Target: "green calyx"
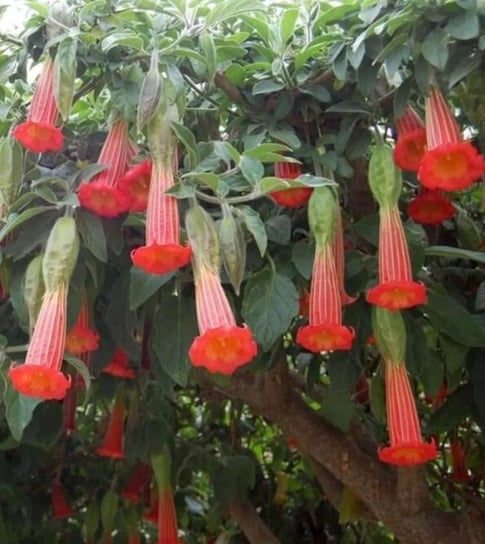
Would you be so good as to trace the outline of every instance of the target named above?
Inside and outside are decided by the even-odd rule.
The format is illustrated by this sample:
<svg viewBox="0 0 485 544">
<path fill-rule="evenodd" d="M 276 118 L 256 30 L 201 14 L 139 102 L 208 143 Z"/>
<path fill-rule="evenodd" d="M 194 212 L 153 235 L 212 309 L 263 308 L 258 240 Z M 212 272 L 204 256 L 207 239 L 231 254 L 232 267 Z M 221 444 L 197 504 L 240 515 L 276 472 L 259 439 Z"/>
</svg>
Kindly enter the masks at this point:
<svg viewBox="0 0 485 544">
<path fill-rule="evenodd" d="M 59 288 L 62 284 L 68 285 L 77 261 L 79 250 L 79 238 L 74 218 L 70 217 L 62 217 L 57 220 L 50 232 L 47 242 L 42 264 L 43 279 L 47 291 L 54 291 Z"/>
<path fill-rule="evenodd" d="M 151 455 L 151 464 L 153 469 L 159 492 L 159 493 L 171 487 L 170 477 L 171 475 L 171 458 L 169 449 L 167 445 L 164 445 L 161 451 L 158 452 Z"/>
<path fill-rule="evenodd" d="M 400 312 L 396 311 L 391 311 L 378 307 L 373 307 L 372 314 L 372 321 L 373 331 L 378 349 L 384 360 L 399 365 L 404 365 L 405 361 L 406 339 L 406 331 L 404 321 Z"/>
<path fill-rule="evenodd" d="M 328 186 L 322 186 L 314 189 L 308 204 L 308 216 L 310 227 L 316 241 L 317 247 L 321 247 L 327 244 L 332 244 L 335 238 L 337 225 L 337 201 L 335 191 Z"/>
<path fill-rule="evenodd" d="M 246 243 L 242 226 L 240 220 L 236 219 L 232 213 L 231 209 L 227 205 L 223 207 L 223 215 L 222 219 L 218 224 L 219 241 L 223 264 L 229 279 L 237 295 L 240 293 L 240 287 L 244 276 L 246 263 Z"/>
<path fill-rule="evenodd" d="M 370 189 L 380 206 L 388 207 L 397 203 L 402 189 L 402 180 L 401 173 L 394 163 L 392 149 L 386 145 L 381 144 L 372 147 L 368 172 Z"/>
<path fill-rule="evenodd" d="M 168 167 L 173 167 L 174 152 L 176 147 L 176 139 L 171 129 L 170 125 L 172 121 L 177 121 L 179 117 L 176 105 L 166 106 L 163 94 L 159 101 L 157 108 L 150 119 L 147 126 L 147 131 L 148 143 L 153 162 L 159 162 Z"/>
<path fill-rule="evenodd" d="M 185 224 L 190 246 L 191 246 L 195 265 L 207 268 L 219 274 L 221 263 L 221 256 L 218 232 L 212 217 L 200 206 L 196 204 L 187 211 L 185 219 Z"/>
<path fill-rule="evenodd" d="M 23 294 L 29 317 L 29 327 L 31 332 L 33 331 L 41 305 L 43 296 L 45 289 L 42 271 L 43 255 L 38 255 L 31 260 L 25 272 Z"/>
<path fill-rule="evenodd" d="M 1 166 L 0 173 L 0 203 L 9 208 L 14 201 L 19 191 L 21 185 L 23 174 L 23 152 L 21 147 L 16 141 L 11 138 L 4 138 L 0 140 L 0 162 Z"/>
</svg>

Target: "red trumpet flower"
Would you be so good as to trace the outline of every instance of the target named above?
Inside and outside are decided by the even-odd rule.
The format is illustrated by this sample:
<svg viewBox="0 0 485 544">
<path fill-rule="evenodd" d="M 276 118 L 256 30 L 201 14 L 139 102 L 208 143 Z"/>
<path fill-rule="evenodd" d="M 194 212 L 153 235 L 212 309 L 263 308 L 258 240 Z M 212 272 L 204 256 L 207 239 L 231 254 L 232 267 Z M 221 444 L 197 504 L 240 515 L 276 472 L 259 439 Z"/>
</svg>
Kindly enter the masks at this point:
<svg viewBox="0 0 485 544">
<path fill-rule="evenodd" d="M 395 164 L 402 169 L 417 172 L 419 167 L 420 162 L 424 155 L 426 150 L 426 131 L 424 123 L 412 107 L 407 106 L 402 117 L 396 119 L 396 125 L 398 136 L 393 154 Z"/>
<path fill-rule="evenodd" d="M 273 201 L 279 205 L 292 208 L 297 208 L 307 203 L 312 193 L 313 189 L 309 187 L 295 187 L 281 190 L 273 191 L 269 195 Z M 275 176 L 281 179 L 286 179 L 291 180 L 299 178 L 301 174 L 301 167 L 298 163 L 282 162 L 274 162 Z"/>
<path fill-rule="evenodd" d="M 148 273 L 162 275 L 187 265 L 191 258 L 191 247 L 180 245 L 179 240 L 179 220 L 177 199 L 164 193 L 174 184 L 172 160 L 169 167 L 158 160 L 154 160 L 148 200 L 146 231 L 146 245 L 134 250 L 131 255 L 133 264 Z"/>
<path fill-rule="evenodd" d="M 117 377 L 131 379 L 135 378 L 135 373 L 133 369 L 129 367 L 129 358 L 127 353 L 121 348 L 117 348 L 109 364 L 102 368 L 101 372 Z"/>
<path fill-rule="evenodd" d="M 61 128 L 55 126 L 58 115 L 58 111 L 54 91 L 54 61 L 48 56 L 45 62 L 34 92 L 28 115 L 27 121 L 14 128 L 13 135 L 20 143 L 24 147 L 30 151 L 41 153 L 59 151 L 63 146 L 63 137 Z"/>
<path fill-rule="evenodd" d="M 457 123 L 451 111 L 442 94 L 436 87 L 432 86 L 426 99 L 426 123 L 427 145 L 428 149 L 420 163 L 418 173 L 418 178 L 423 185 L 430 189 L 441 189 L 445 191 L 453 191 L 465 189 L 478 180 L 485 171 L 485 161 L 471 143 L 463 140 Z"/>
<path fill-rule="evenodd" d="M 66 352 L 74 355 L 78 355 L 97 350 L 99 345 L 99 334 L 89 326 L 89 316 L 87 300 L 84 294 L 79 314 L 75 323 L 66 336 L 65 347 Z"/>
<path fill-rule="evenodd" d="M 55 519 L 62 519 L 73 516 L 75 512 L 69 504 L 65 495 L 63 487 L 61 481 L 56 481 L 52 486 L 51 493 L 51 497 L 53 513 L 52 518 Z"/>
<path fill-rule="evenodd" d="M 120 495 L 124 498 L 135 504 L 140 502 L 142 498 L 142 493 L 150 481 L 151 469 L 147 464 L 139 462 L 134 468 L 126 486 Z"/>
<path fill-rule="evenodd" d="M 250 362 L 257 355 L 257 345 L 253 338 L 251 330 L 245 325 L 241 327 L 237 326 L 233 313 L 221 284 L 219 275 L 205 266 L 196 267 L 195 280 L 197 316 L 200 335 L 195 338 L 189 350 L 189 358 L 194 366 L 201 366 L 212 372 L 231 374 L 239 367 Z"/>
<path fill-rule="evenodd" d="M 379 459 L 384 462 L 402 466 L 410 466 L 425 463 L 436 458 L 437 453 L 434 441 L 429 443 L 423 442 L 415 403 L 408 376 L 404 365 L 386 361 L 385 370 L 386 394 L 386 403 L 390 442 L 390 446 L 379 448 Z"/>
<path fill-rule="evenodd" d="M 421 283 L 412 281 L 412 274 L 408 247 L 397 205 L 390 205 L 385 207 L 381 205 L 380 212 L 379 245 L 379 284 L 367 292 L 366 298 L 370 303 L 391 310 L 397 310 L 407 308 L 426 303 L 427 299 L 425 286 Z"/>
<path fill-rule="evenodd" d="M 107 167 L 98 174 L 88 183 L 82 183 L 78 191 L 78 195 L 81 206 L 102 217 L 115 217 L 127 211 L 130 207 L 130 200 L 120 189 L 118 185 L 120 179 L 126 171 L 127 167 L 133 156 L 134 149 L 128 133 L 128 122 L 124 119 L 120 119 L 112 124 L 98 159 L 98 163 Z"/>
<path fill-rule="evenodd" d="M 454 215 L 456 210 L 451 200 L 447 197 L 443 195 L 442 191 L 438 190 L 430 190 L 423 188 L 416 197 L 409 202 L 407 210 L 408 216 L 412 218 L 415 222 L 422 224 L 439 225 L 444 221 L 450 219 Z"/>
<path fill-rule="evenodd" d="M 25 395 L 45 399 L 62 399 L 71 385 L 71 377 L 63 374 L 60 369 L 62 365 L 66 332 L 67 286 L 62 282 L 56 290 L 46 292 L 44 296 L 35 327 L 33 332 L 24 364 L 13 366 L 9 370 L 8 374 L 14 388 L 19 392 Z"/>
<path fill-rule="evenodd" d="M 130 168 L 119 181 L 119 189 L 127 196 L 130 201 L 130 206 L 129 210 L 135 212 L 140 212 L 145 211 L 147 207 L 152 169 L 152 163 L 150 160 L 146 160 Z"/>
<path fill-rule="evenodd" d="M 116 399 L 113 408 L 103 442 L 101 446 L 96 449 L 98 455 L 117 459 L 123 459 L 125 456 L 123 450 L 124 417 L 125 409 L 121 399 Z"/>
</svg>

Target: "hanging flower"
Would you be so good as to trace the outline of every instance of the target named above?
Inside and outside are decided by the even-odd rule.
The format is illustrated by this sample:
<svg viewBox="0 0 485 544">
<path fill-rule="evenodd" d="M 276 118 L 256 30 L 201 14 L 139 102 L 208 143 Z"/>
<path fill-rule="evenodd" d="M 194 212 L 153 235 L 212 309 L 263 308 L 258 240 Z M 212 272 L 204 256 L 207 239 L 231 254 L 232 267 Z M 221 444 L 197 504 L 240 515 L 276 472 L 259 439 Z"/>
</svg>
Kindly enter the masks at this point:
<svg viewBox="0 0 485 544">
<path fill-rule="evenodd" d="M 71 385 L 71 377 L 63 374 L 60 370 L 62 364 L 66 331 L 67 286 L 63 282 L 55 291 L 46 291 L 42 303 L 32 337 L 30 341 L 25 363 L 11 367 L 8 373 L 13 386 L 17 391 L 25 395 L 45 399 L 62 399 Z"/>
<path fill-rule="evenodd" d="M 471 480 L 466 467 L 465 456 L 465 451 L 461 443 L 458 439 L 451 439 L 450 442 L 450 451 L 452 464 L 451 479 L 455 482 L 460 482 L 465 483 Z"/>
<path fill-rule="evenodd" d="M 130 207 L 130 200 L 120 189 L 118 185 L 120 179 L 124 174 L 133 155 L 134 149 L 128 133 L 128 122 L 124 119 L 120 119 L 112 124 L 97 162 L 107 167 L 98 174 L 89 182 L 82 183 L 78 191 L 78 196 L 81 206 L 102 217 L 115 217 L 127 211 Z"/>
<path fill-rule="evenodd" d="M 441 189 L 445 191 L 453 191 L 466 189 L 481 177 L 485 170 L 485 160 L 478 152 L 469 141 L 463 141 L 457 122 L 440 90 L 433 86 L 429 90 L 426 100 L 426 119 L 427 151 L 419 165 L 418 178 L 423 185 L 430 189 Z"/>
<path fill-rule="evenodd" d="M 272 191 L 269 195 L 273 201 L 279 205 L 291 208 L 296 208 L 302 206 L 307 203 L 312 193 L 313 189 L 309 187 L 295 187 L 276 191 Z M 293 180 L 299 178 L 302 172 L 300 164 L 287 162 L 274 162 L 275 176 L 281 179 Z"/>
<path fill-rule="evenodd" d="M 139 503 L 142 499 L 142 494 L 149 482 L 150 481 L 151 469 L 147 464 L 140 462 L 134 467 L 125 489 L 121 492 L 121 496 L 133 503 Z"/>
<path fill-rule="evenodd" d="M 316 247 L 310 293 L 309 314 L 309 324 L 298 329 L 295 341 L 309 351 L 318 352 L 336 350 L 347 350 L 351 349 L 355 334 L 353 329 L 342 325 L 342 314 L 340 288 L 335 261 L 334 245 L 337 225 L 337 203 L 332 190 L 328 187 L 320 187 L 315 190 L 309 203 L 308 213 L 311 229 L 316 239 Z"/>
<path fill-rule="evenodd" d="M 62 519 L 70 517 L 76 514 L 69 504 L 65 495 L 63 487 L 61 481 L 57 481 L 52 485 L 51 492 L 51 497 L 53 513 L 52 518 L 55 519 Z"/>
<path fill-rule="evenodd" d="M 444 196 L 441 190 L 431 190 L 423 188 L 416 197 L 409 202 L 407 210 L 408 216 L 412 218 L 416 223 L 425 224 L 438 225 L 451 218 L 455 214 L 456 210 L 452 202 L 448 197 Z"/>
<path fill-rule="evenodd" d="M 161 275 L 171 272 L 188 264 L 191 257 L 191 248 L 180 244 L 178 205 L 175 198 L 164 193 L 174 185 L 173 165 L 175 164 L 175 143 L 171 134 L 165 134 L 165 153 L 163 157 L 154 157 L 148 200 L 146 228 L 146 245 L 134 250 L 131 255 L 133 264 L 148 273 Z"/>
<path fill-rule="evenodd" d="M 119 188 L 128 198 L 130 202 L 130 206 L 129 210 L 133 212 L 141 212 L 147 209 L 148 198 L 152 168 L 152 164 L 151 160 L 145 160 L 129 169 L 119 181 Z"/>
<path fill-rule="evenodd" d="M 24 147 L 30 151 L 39 153 L 59 151 L 63 146 L 63 137 L 61 128 L 55 126 L 58 115 L 58 111 L 54 91 L 54 61 L 48 56 L 45 61 L 35 89 L 26 122 L 19 124 L 13 131 L 13 135 L 20 143 Z"/>
<path fill-rule="evenodd" d="M 124 419 L 125 409 L 122 401 L 118 397 L 115 401 L 103 442 L 101 446 L 97 448 L 96 452 L 101 456 L 117 459 L 123 459 L 125 456 L 123 450 Z"/>
<path fill-rule="evenodd" d="M 153 492 L 151 499 L 150 504 L 148 509 L 144 510 L 142 517 L 143 520 L 153 524 L 154 525 L 158 525 L 159 505 L 158 497 Z"/>
<path fill-rule="evenodd" d="M 189 350 L 189 357 L 193 365 L 203 367 L 210 371 L 229 375 L 236 371 L 239 367 L 250 362 L 257 354 L 257 345 L 253 338 L 251 330 L 246 326 L 237 326 L 233 313 L 221 284 L 219 276 L 208 268 L 201 266 L 196 268 L 195 279 L 197 317 L 200 335 L 195 338 Z"/>
<path fill-rule="evenodd" d="M 397 206 L 380 207 L 379 247 L 379 284 L 367 292 L 366 298 L 369 303 L 391 310 L 397 310 L 407 308 L 426 303 L 427 299 L 426 290 L 424 284 L 412 280 L 411 266 L 407 244 L 402 223 Z"/>
<path fill-rule="evenodd" d="M 417 113 L 411 106 L 407 106 L 402 117 L 396 119 L 396 125 L 398 136 L 393 154 L 394 160 L 397 166 L 402 169 L 417 172 L 419 167 L 420 162 L 424 155 L 426 150 L 426 131 L 424 123 Z"/>
<path fill-rule="evenodd" d="M 131 379 L 135 378 L 135 373 L 133 369 L 129 367 L 129 358 L 127 353 L 121 348 L 117 348 L 114 353 L 112 358 L 109 364 L 102 368 L 101 371 L 103 373 L 109 374 L 115 377 Z"/>
<path fill-rule="evenodd" d="M 390 446 L 379 448 L 379 459 L 384 462 L 401 466 L 410 466 L 425 463 L 436 458 L 437 453 L 434 441 L 429 443 L 423 442 L 416 407 L 407 372 L 403 364 L 396 364 L 387 360 L 385 367 L 386 399 L 386 406 L 390 440 Z"/>
<path fill-rule="evenodd" d="M 81 307 L 76 322 L 66 335 L 65 347 L 65 351 L 73 355 L 81 355 L 81 354 L 97 350 L 99 345 L 99 334 L 89 326 L 89 316 L 87 299 L 84 292 L 82 300 Z"/>
</svg>

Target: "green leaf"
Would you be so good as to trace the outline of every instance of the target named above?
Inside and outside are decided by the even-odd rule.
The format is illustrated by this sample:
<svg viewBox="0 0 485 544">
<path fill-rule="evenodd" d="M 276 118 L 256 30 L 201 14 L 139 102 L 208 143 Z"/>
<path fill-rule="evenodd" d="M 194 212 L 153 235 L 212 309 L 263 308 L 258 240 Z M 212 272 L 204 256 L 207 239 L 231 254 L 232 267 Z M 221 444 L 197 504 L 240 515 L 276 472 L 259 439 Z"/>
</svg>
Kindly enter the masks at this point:
<svg viewBox="0 0 485 544">
<path fill-rule="evenodd" d="M 168 282 L 173 277 L 174 273 L 172 272 L 164 275 L 148 274 L 141 269 L 135 266 L 133 266 L 130 271 L 129 304 L 130 310 L 134 310 L 141 305 L 150 297 L 158 291 L 158 289 Z"/>
<path fill-rule="evenodd" d="M 91 385 L 91 381 L 90 372 L 85 362 L 78 358 L 64 353 L 63 359 L 78 372 L 81 376 L 85 384 L 86 392 L 89 393 Z"/>
<path fill-rule="evenodd" d="M 259 82 L 254 85 L 252 91 L 252 95 L 255 96 L 262 94 L 267 94 L 279 91 L 285 87 L 283 83 L 272 80 L 264 80 Z"/>
<path fill-rule="evenodd" d="M 429 33 L 422 44 L 422 55 L 431 65 L 441 70 L 445 69 L 448 59 L 448 42 L 449 38 L 447 33 L 440 28 L 437 28 Z"/>
<path fill-rule="evenodd" d="M 309 280 L 312 274 L 315 250 L 315 246 L 314 242 L 300 241 L 292 246 L 292 261 L 299 273 L 306 279 Z"/>
<path fill-rule="evenodd" d="M 47 211 L 55 210 L 56 208 L 52 206 L 38 206 L 36 207 L 29 208 L 19 214 L 12 214 L 8 216 L 7 222 L 4 226 L 0 231 L 0 242 L 4 240 L 7 235 L 15 229 L 32 218 Z"/>
<path fill-rule="evenodd" d="M 480 27 L 478 15 L 470 11 L 460 11 L 456 16 L 451 17 L 445 27 L 445 31 L 451 36 L 460 40 L 466 40 L 476 38 L 480 32 Z"/>
<path fill-rule="evenodd" d="M 209 471 L 214 489 L 215 499 L 219 505 L 227 505 L 235 497 L 246 497 L 247 491 L 255 486 L 256 470 L 254 461 L 246 456 L 239 455 L 237 456 L 222 456 L 217 459 L 210 460 Z"/>
<path fill-rule="evenodd" d="M 189 160 L 189 169 L 194 169 L 198 163 L 200 159 L 195 137 L 193 133 L 188 129 L 184 126 L 176 122 L 172 121 L 171 126 L 178 139 L 179 139 L 184 146 L 188 154 Z"/>
<path fill-rule="evenodd" d="M 481 64 L 481 56 L 477 54 L 470 53 L 463 58 L 463 56 L 460 57 L 459 62 L 453 64 L 451 60 L 450 63 L 453 67 L 449 75 L 449 86 L 452 88 L 459 82 L 469 74 L 479 68 Z"/>
<path fill-rule="evenodd" d="M 188 178 L 193 179 L 197 182 L 201 182 L 204 185 L 211 188 L 215 192 L 217 192 L 221 184 L 221 180 L 219 176 L 215 174 L 208 172 L 188 172 L 190 173 L 184 174 L 183 178 Z"/>
<path fill-rule="evenodd" d="M 292 9 L 287 9 L 284 11 L 280 21 L 280 25 L 279 29 L 282 43 L 285 44 L 289 38 L 293 35 L 296 23 L 298 19 L 299 14 L 299 10 L 296 8 Z"/>
<path fill-rule="evenodd" d="M 423 307 L 423 312 L 428 316 L 438 332 L 445 334 L 457 343 L 472 347 L 485 347 L 485 325 L 480 321 L 478 317 L 472 314 L 450 296 L 440 294 L 430 291 L 428 294 L 428 304 Z"/>
<path fill-rule="evenodd" d="M 264 169 L 263 164 L 259 161 L 248 156 L 243 154 L 240 161 L 239 166 L 244 177 L 251 185 L 258 183 L 264 175 Z"/>
<path fill-rule="evenodd" d="M 205 63 L 207 71 L 207 77 L 209 81 L 213 81 L 216 71 L 216 51 L 213 39 L 211 35 L 207 32 L 203 32 L 199 37 L 199 41 L 201 48 L 204 53 L 205 57 Z"/>
<path fill-rule="evenodd" d="M 217 4 L 217 9 L 211 9 L 206 17 L 206 25 L 210 27 L 231 18 L 240 16 L 250 12 L 258 11 L 262 11 L 266 9 L 259 2 L 255 1 L 247 2 L 247 0 L 223 0 Z"/>
<path fill-rule="evenodd" d="M 425 249 L 425 255 L 428 256 L 443 257 L 453 259 L 464 259 L 473 261 L 485 264 L 485 253 L 481 252 L 462 249 L 457 247 L 439 246 L 430 246 Z"/>
<path fill-rule="evenodd" d="M 24 430 L 32 420 L 33 413 L 37 405 L 41 403 L 42 399 L 24 396 L 17 392 L 12 386 L 5 376 L 3 378 L 7 383 L 6 389 L 3 396 L 3 401 L 5 405 L 5 417 L 12 436 L 20 443 Z"/>
<path fill-rule="evenodd" d="M 357 413 L 356 406 L 352 401 L 349 393 L 330 386 L 331 387 L 325 389 L 324 400 L 321 408 L 321 412 L 324 418 L 335 427 L 345 433 L 349 431 L 351 424 Z"/>
<path fill-rule="evenodd" d="M 86 248 L 98 259 L 103 263 L 107 262 L 108 253 L 107 250 L 107 244 L 102 222 L 100 218 L 94 214 L 82 208 L 78 208 L 76 215 L 76 221 L 79 231 L 81 239 Z"/>
<path fill-rule="evenodd" d="M 152 345 L 157 358 L 158 365 L 174 382 L 183 387 L 187 385 L 188 378 L 191 366 L 188 356 L 189 349 L 198 331 L 197 327 L 195 305 L 192 299 L 180 296 L 169 295 L 164 298 L 155 316 L 152 337 Z"/>
<path fill-rule="evenodd" d="M 450 431 L 459 425 L 466 417 L 470 415 L 473 397 L 472 392 L 472 388 L 470 384 L 466 384 L 461 386 L 448 396 L 444 404 L 437 409 L 431 416 L 425 428 L 425 434 L 435 434 Z"/>
<path fill-rule="evenodd" d="M 446 370 L 448 376 L 461 376 L 461 373 L 465 367 L 466 358 L 470 348 L 457 343 L 445 336 L 440 336 L 440 344 L 445 361 Z"/>
<path fill-rule="evenodd" d="M 248 281 L 245 289 L 242 310 L 242 316 L 248 324 L 265 351 L 269 350 L 276 340 L 287 331 L 293 318 L 298 314 L 298 293 L 293 283 L 286 277 L 270 269 L 265 269 L 253 275 Z"/>
<path fill-rule="evenodd" d="M 256 160 L 263 162 L 274 162 L 275 157 L 279 160 L 285 160 L 279 153 L 291 151 L 291 148 L 287 146 L 282 144 L 272 143 L 259 143 L 255 147 L 245 148 L 244 155 Z M 262 136 L 264 139 L 264 132 Z"/>
<path fill-rule="evenodd" d="M 258 212 L 249 206 L 240 206 L 234 209 L 234 214 L 243 221 L 247 229 L 252 234 L 261 255 L 264 256 L 267 246 L 267 236 L 264 224 Z"/>
<path fill-rule="evenodd" d="M 325 112 L 348 113 L 352 113 L 365 115 L 369 115 L 372 113 L 365 103 L 352 100 L 347 100 L 349 101 L 344 101 L 334 104 L 326 109 Z"/>
<path fill-rule="evenodd" d="M 467 361 L 467 367 L 470 377 L 471 384 L 473 389 L 473 398 L 474 404 L 478 413 L 478 420 L 483 432 L 485 428 L 485 397 L 483 393 L 485 386 L 485 366 L 483 363 L 483 350 L 473 349 L 475 350 L 470 350 Z"/>
<path fill-rule="evenodd" d="M 115 47 L 129 47 L 139 51 L 143 51 L 143 39 L 134 33 L 130 31 L 116 31 L 109 35 L 104 38 L 101 42 L 101 49 L 103 53 L 107 53 L 111 49 Z"/>
</svg>

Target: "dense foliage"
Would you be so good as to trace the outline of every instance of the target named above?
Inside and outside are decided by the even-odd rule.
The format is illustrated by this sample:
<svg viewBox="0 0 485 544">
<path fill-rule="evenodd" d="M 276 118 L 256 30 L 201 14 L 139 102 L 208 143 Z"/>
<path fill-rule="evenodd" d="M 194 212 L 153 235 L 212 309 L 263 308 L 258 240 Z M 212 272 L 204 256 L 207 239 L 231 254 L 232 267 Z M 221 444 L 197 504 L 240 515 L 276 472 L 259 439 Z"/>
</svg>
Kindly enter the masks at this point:
<svg viewBox="0 0 485 544">
<path fill-rule="evenodd" d="M 481 0 L 368 0 L 260 2 L 235 0 L 71 0 L 32 2 L 20 36 L 0 32 L 0 349 L 0 541 L 4 544 L 85 542 L 173 544 L 173 496 L 181 543 L 319 544 L 326 542 L 484 542 L 485 316 L 484 190 L 485 114 L 485 3 Z M 412 131 L 409 149 L 391 152 Z M 140 486 L 128 485 L 135 470 Z"/>
</svg>

